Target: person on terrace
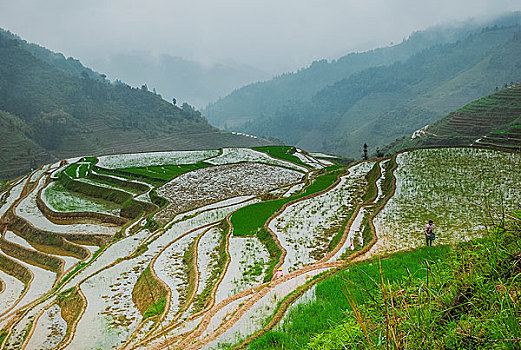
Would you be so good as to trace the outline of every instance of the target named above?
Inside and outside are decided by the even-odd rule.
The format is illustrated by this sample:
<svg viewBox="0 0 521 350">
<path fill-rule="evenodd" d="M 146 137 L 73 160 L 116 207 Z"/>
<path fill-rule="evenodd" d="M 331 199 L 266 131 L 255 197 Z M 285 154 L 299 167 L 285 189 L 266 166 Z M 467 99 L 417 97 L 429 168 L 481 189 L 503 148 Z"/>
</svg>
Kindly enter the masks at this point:
<svg viewBox="0 0 521 350">
<path fill-rule="evenodd" d="M 429 220 L 429 222 L 426 226 L 425 230 L 425 234 L 426 242 L 427 246 L 432 246 L 432 242 L 434 241 L 435 237 L 434 231 L 434 227 L 433 220 Z"/>
</svg>

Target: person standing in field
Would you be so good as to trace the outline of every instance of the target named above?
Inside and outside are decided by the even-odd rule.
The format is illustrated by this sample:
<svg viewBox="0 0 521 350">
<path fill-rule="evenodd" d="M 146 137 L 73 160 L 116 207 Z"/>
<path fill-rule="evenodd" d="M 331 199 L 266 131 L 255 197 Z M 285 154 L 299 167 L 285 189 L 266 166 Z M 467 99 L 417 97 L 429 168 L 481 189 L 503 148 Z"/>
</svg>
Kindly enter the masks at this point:
<svg viewBox="0 0 521 350">
<path fill-rule="evenodd" d="M 434 225 L 432 220 L 429 220 L 429 222 L 426 226 L 425 231 L 426 242 L 427 246 L 432 246 L 432 243 L 435 237 L 434 230 Z"/>
</svg>

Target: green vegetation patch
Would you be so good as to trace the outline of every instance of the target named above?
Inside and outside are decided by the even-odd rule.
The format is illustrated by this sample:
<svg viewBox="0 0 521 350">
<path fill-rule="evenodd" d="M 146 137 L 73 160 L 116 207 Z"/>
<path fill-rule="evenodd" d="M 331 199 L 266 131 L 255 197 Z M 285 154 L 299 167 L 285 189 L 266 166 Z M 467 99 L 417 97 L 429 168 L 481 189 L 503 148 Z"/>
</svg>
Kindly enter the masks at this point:
<svg viewBox="0 0 521 350">
<path fill-rule="evenodd" d="M 277 245 L 273 237 L 265 228 L 261 228 L 256 235 L 260 242 L 265 246 L 269 253 L 269 260 L 266 265 L 264 277 L 264 282 L 269 282 L 273 277 L 273 270 L 279 261 L 282 251 Z"/>
<path fill-rule="evenodd" d="M 85 156 L 87 157 L 82 157 L 80 160 L 80 162 L 88 162 L 94 164 L 96 164 L 98 161 L 97 157 L 91 156 Z"/>
<path fill-rule="evenodd" d="M 196 240 L 191 242 L 187 249 L 184 251 L 183 257 L 184 273 L 187 279 L 187 284 L 180 294 L 178 300 L 179 304 L 181 305 L 185 304 L 189 297 L 195 291 L 196 285 L 195 286 L 197 276 L 196 275 L 195 264 L 197 264 L 195 253 L 196 251 L 196 244 L 200 240 Z"/>
<path fill-rule="evenodd" d="M 201 162 L 200 162 L 195 164 L 175 165 L 162 165 L 158 166 L 136 167 L 117 169 L 120 171 L 129 174 L 142 176 L 150 178 L 157 181 L 158 180 L 166 182 L 171 180 L 176 177 L 187 172 L 211 166 L 213 165 Z"/>
<path fill-rule="evenodd" d="M 515 122 L 514 120 L 514 124 L 508 126 L 507 128 L 499 130 L 493 131 L 492 130 L 491 134 L 504 134 L 521 129 L 521 122 L 518 118 Z"/>
<path fill-rule="evenodd" d="M 249 349 L 301 349 L 306 348 L 313 337 L 338 325 L 342 325 L 346 320 L 353 317 L 351 308 L 345 294 L 351 293 L 352 297 L 356 299 L 358 305 L 366 304 L 370 307 L 377 307 L 379 293 L 381 294 L 380 283 L 381 279 L 379 265 L 377 259 L 351 266 L 317 284 L 315 288 L 316 300 L 305 304 L 299 304 L 291 307 L 286 315 L 283 325 L 277 330 L 269 331 L 251 344 Z M 432 266 L 442 260 L 449 252 L 450 248 L 442 246 L 440 247 L 431 247 L 408 253 L 401 253 L 382 260 L 382 268 L 385 280 L 399 284 L 407 284 L 412 279 L 420 279 L 426 277 L 426 260 Z M 355 344 L 347 348 L 356 348 Z M 363 336 L 362 332 L 358 329 L 359 333 Z"/>
<path fill-rule="evenodd" d="M 374 306 L 369 302 L 357 302 L 359 320 L 352 313 L 348 314 L 344 322 L 328 330 L 313 340 L 308 348 L 315 349 L 336 349 L 343 344 L 348 347 L 368 347 L 370 342 L 375 349 L 392 348 L 403 348 L 405 336 L 408 348 L 459 349 L 472 347 L 483 349 L 516 349 L 521 336 L 519 294 L 521 288 L 519 261 L 519 247 L 516 242 L 521 238 L 521 226 L 517 223 L 508 223 L 503 227 L 495 229 L 489 236 L 481 240 L 461 244 L 436 264 L 425 265 L 423 270 L 400 283 L 392 280 L 389 285 L 386 280 L 387 276 L 384 269 L 385 292 L 386 296 L 382 295 L 382 289 L 373 292 Z M 362 323 L 367 330 L 367 338 L 361 330 Z"/>
<path fill-rule="evenodd" d="M 142 183 L 123 180 L 108 176 L 91 173 L 88 178 L 82 181 L 88 181 L 95 185 L 108 186 L 115 189 L 122 190 L 129 192 L 135 195 L 141 194 L 149 190 L 149 186 Z"/>
<path fill-rule="evenodd" d="M 131 180 L 136 180 L 144 182 L 156 187 L 161 186 L 168 181 L 148 177 L 148 176 L 129 173 L 115 169 L 107 169 L 96 166 L 94 169 L 97 174 L 115 176 Z"/>
<path fill-rule="evenodd" d="M 302 193 L 286 198 L 258 203 L 239 209 L 232 215 L 231 219 L 233 227 L 233 232 L 234 236 L 253 236 L 262 228 L 265 222 L 279 210 L 285 204 L 296 199 L 301 198 L 326 189 L 334 183 L 339 175 L 344 171 L 344 167 L 333 167 L 333 171 L 324 174 L 317 177 L 310 185 L 306 187 Z"/>
<path fill-rule="evenodd" d="M 366 178 L 368 185 L 367 189 L 363 197 L 363 201 L 365 202 L 369 202 L 375 198 L 376 198 L 377 194 L 377 187 L 376 183 L 380 175 L 380 166 L 379 162 L 376 162 L 371 170 L 367 173 Z"/>
<path fill-rule="evenodd" d="M 226 252 L 226 235 L 228 231 L 229 227 L 227 220 L 223 220 L 218 227 L 220 231 L 221 235 L 220 241 L 217 252 L 217 258 L 214 263 L 211 270 L 210 275 L 206 284 L 202 292 L 198 295 L 196 297 L 193 302 L 193 314 L 194 314 L 204 309 L 208 302 L 211 293 L 214 288 L 217 281 L 219 277 L 222 273 L 228 259 L 228 255 Z M 262 272 L 262 266 L 261 268 L 261 274 Z"/>
<path fill-rule="evenodd" d="M 393 172 L 397 167 L 396 158 L 397 157 L 393 156 L 387 162 L 384 167 L 385 173 L 384 178 L 382 182 L 382 192 L 385 198 L 391 194 L 394 180 L 394 176 Z"/>
<path fill-rule="evenodd" d="M 153 316 L 160 315 L 164 312 L 166 304 L 166 297 L 162 297 L 155 303 L 150 305 L 145 312 L 143 316 L 144 319 L 148 318 Z"/>
<path fill-rule="evenodd" d="M 296 151 L 296 148 L 293 146 L 266 146 L 262 147 L 252 147 L 253 150 L 264 152 L 275 158 L 276 158 L 292 162 L 303 166 L 309 169 L 309 165 L 303 162 L 297 157 L 293 155 Z"/>
<path fill-rule="evenodd" d="M 73 163 L 68 166 L 67 167 L 64 171 L 69 177 L 74 179 L 77 178 L 83 178 L 88 177 L 91 172 L 92 168 L 92 163 L 88 162 L 80 162 L 76 163 Z"/>
<path fill-rule="evenodd" d="M 58 182 L 52 184 L 45 189 L 44 196 L 51 207 L 58 211 L 77 211 L 96 212 L 114 215 L 119 215 L 126 218 L 135 218 L 144 212 L 153 212 L 159 208 L 153 204 L 134 200 L 132 194 L 122 190 L 115 188 L 100 187 L 95 184 L 72 179 L 67 173 L 62 173 Z M 143 184 L 135 184 L 135 188 L 142 188 Z"/>
<path fill-rule="evenodd" d="M 151 201 L 156 205 L 161 208 L 167 206 L 169 203 L 169 201 L 165 198 L 158 195 L 155 189 L 149 192 L 149 196 Z"/>
<path fill-rule="evenodd" d="M 58 289 L 65 283 L 74 275 L 79 271 L 94 261 L 101 253 L 106 247 L 106 245 L 102 245 L 104 246 L 99 247 L 92 255 L 89 261 L 88 262 L 84 262 L 82 261 L 77 264 L 74 269 L 67 274 L 58 284 L 55 289 Z"/>
<path fill-rule="evenodd" d="M 344 232 L 348 223 L 352 216 L 356 208 L 352 208 L 349 213 L 347 217 L 344 220 L 344 222 L 341 227 L 331 240 L 328 247 L 330 252 L 334 250 L 341 240 Z"/>
<path fill-rule="evenodd" d="M 0 344 L 2 344 L 7 336 L 8 334 L 9 333 L 5 330 L 2 330 L 0 333 Z"/>
</svg>

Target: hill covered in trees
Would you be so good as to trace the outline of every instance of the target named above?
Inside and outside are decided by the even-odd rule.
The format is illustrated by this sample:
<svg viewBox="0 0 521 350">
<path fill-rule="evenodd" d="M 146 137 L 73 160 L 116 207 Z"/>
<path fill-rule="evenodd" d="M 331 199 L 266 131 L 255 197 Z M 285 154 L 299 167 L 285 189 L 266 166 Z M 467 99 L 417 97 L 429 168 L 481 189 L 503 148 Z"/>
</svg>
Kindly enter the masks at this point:
<svg viewBox="0 0 521 350">
<path fill-rule="evenodd" d="M 2 164 L 0 179 L 21 174 L 50 161 L 79 155 L 136 152 L 158 150 L 214 148 L 225 146 L 252 146 L 266 144 L 263 140 L 223 132 L 209 125 L 201 113 L 186 103 L 178 107 L 164 100 L 160 96 L 149 91 L 145 85 L 139 88 L 134 88 L 121 82 L 111 83 L 103 75 L 86 68 L 78 61 L 50 51 L 34 44 L 30 44 L 3 30 L 0 34 L 0 118 L 2 141 L 0 147 L 0 160 Z"/>
<path fill-rule="evenodd" d="M 248 86 L 209 106 L 204 113 L 213 124 L 253 134 L 274 136 L 308 150 L 318 150 L 349 156 L 359 157 L 363 143 L 368 143 L 371 151 L 432 122 L 473 100 L 494 91 L 496 86 L 502 86 L 521 75 L 521 69 L 518 58 L 521 52 L 520 13 L 515 13 L 490 23 L 487 27 L 480 28 L 464 26 L 457 29 L 434 30 L 416 33 L 399 45 L 359 54 L 352 54 L 330 63 L 324 61 L 315 63 L 307 69 L 263 83 Z"/>
</svg>

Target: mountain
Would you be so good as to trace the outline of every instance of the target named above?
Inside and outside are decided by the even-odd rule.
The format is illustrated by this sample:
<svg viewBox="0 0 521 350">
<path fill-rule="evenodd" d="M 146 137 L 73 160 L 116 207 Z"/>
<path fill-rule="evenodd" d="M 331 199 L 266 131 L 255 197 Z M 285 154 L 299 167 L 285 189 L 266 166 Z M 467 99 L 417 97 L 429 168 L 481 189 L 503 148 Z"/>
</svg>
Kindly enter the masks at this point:
<svg viewBox="0 0 521 350">
<path fill-rule="evenodd" d="M 66 58 L 62 53 L 53 52 L 37 44 L 27 42 L 17 35 L 7 30 L 0 28 L 0 34 L 5 38 L 17 41 L 18 45 L 39 59 L 59 69 L 76 76 L 81 77 L 86 75 L 91 79 L 102 81 L 105 81 L 106 75 L 98 73 L 89 68 L 84 66 L 80 61 L 71 57 Z"/>
<path fill-rule="evenodd" d="M 186 103 L 180 108 L 164 100 L 158 95 L 147 90 L 146 86 L 134 88 L 122 83 L 112 84 L 100 74 L 87 69 L 83 70 L 81 63 L 20 40 L 3 30 L 0 35 L 0 120 L 2 139 L 0 154 L 2 161 L 0 179 L 26 173 L 29 169 L 54 160 L 93 153 L 99 154 L 150 151 L 158 150 L 214 148 L 225 146 L 251 146 L 267 144 L 264 140 L 222 132 L 208 124 L 198 111 Z"/>
<path fill-rule="evenodd" d="M 485 146 L 510 150 L 521 150 L 521 84 L 512 84 L 488 96 L 479 99 L 451 113 L 434 123 L 414 132 L 412 136 L 400 138 L 384 150 L 390 153 L 408 148 L 415 148 L 433 146 L 465 146 L 470 145 Z"/>
<path fill-rule="evenodd" d="M 495 87 L 516 79 L 521 73 L 519 62 L 521 13 L 514 13 L 503 17 L 478 30 L 478 24 L 474 23 L 461 26 L 456 29 L 436 28 L 414 34 L 407 40 L 398 45 L 358 54 L 352 54 L 330 63 L 324 61 L 315 63 L 306 70 L 240 89 L 205 109 L 203 113 L 213 124 L 253 134 L 274 136 L 303 148 L 358 157 L 364 143 L 368 143 L 371 150 L 384 145 L 429 123 L 473 100 L 493 91 Z M 335 69 L 343 64 L 352 71 Z"/>
<path fill-rule="evenodd" d="M 117 77 L 124 80 L 132 85 L 140 86 L 145 83 L 151 88 L 155 89 L 169 101 L 174 97 L 178 101 L 187 101 L 196 106 L 203 107 L 210 102 L 227 95 L 236 88 L 255 81 L 269 78 L 268 74 L 251 67 L 235 64 L 225 64 L 219 63 L 207 65 L 177 57 L 163 54 L 156 57 L 150 53 L 144 52 L 130 52 L 112 55 L 105 59 L 94 60 L 91 64 L 99 70 L 105 72 L 111 77 Z"/>
</svg>

